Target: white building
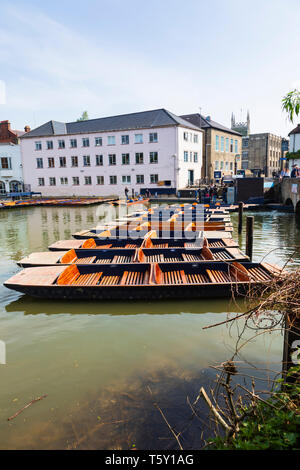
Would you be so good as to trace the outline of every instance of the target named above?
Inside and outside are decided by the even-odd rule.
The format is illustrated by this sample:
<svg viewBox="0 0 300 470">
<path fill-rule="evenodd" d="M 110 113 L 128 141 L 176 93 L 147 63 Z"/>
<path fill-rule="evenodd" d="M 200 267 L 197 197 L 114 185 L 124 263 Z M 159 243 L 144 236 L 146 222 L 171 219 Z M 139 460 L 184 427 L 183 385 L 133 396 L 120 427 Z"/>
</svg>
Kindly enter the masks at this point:
<svg viewBox="0 0 300 470">
<path fill-rule="evenodd" d="M 22 165 L 21 156 L 20 145 L 11 143 L 0 143 L 0 194 L 12 192 L 22 191 L 23 187 L 23 182 Z"/>
<path fill-rule="evenodd" d="M 87 196 L 124 195 L 125 186 L 138 193 L 142 189 L 148 189 L 153 193 L 162 190 L 179 189 L 194 183 L 201 177 L 202 157 L 202 141 L 203 131 L 194 125 L 164 109 L 154 110 L 110 117 L 67 123 L 50 121 L 21 136 L 21 150 L 25 185 L 31 185 L 31 191 L 41 192 L 45 196 Z"/>
<path fill-rule="evenodd" d="M 288 134 L 290 138 L 289 147 L 289 160 L 288 158 L 289 165 L 289 169 L 292 170 L 292 165 L 297 164 L 300 168 L 300 125 L 299 123 L 295 129 L 294 129 Z"/>
</svg>

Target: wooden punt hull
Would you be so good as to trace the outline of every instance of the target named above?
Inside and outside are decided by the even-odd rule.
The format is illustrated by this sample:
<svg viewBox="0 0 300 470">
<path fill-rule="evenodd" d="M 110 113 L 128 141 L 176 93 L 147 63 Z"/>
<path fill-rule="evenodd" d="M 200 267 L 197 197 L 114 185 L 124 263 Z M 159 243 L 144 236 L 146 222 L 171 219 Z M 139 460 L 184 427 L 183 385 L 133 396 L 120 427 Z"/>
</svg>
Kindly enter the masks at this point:
<svg viewBox="0 0 300 470">
<path fill-rule="evenodd" d="M 9 288 L 39 298 L 78 300 L 130 300 L 145 299 L 149 300 L 174 298 L 179 299 L 228 297 L 244 295 L 250 286 L 257 288 L 264 286 L 281 273 L 279 268 L 263 263 L 208 263 L 179 263 L 175 265 L 171 263 L 135 264 L 125 266 L 119 265 L 97 266 L 70 266 L 38 267 L 25 269 L 8 280 L 3 284 Z"/>
<path fill-rule="evenodd" d="M 146 263 L 161 262 L 159 263 L 198 262 L 211 261 L 215 262 L 220 261 L 236 261 L 249 260 L 249 258 L 240 251 L 239 248 L 209 248 L 206 246 L 202 248 L 153 248 L 125 249 L 93 249 L 61 251 L 55 251 L 31 253 L 30 255 L 20 260 L 17 264 L 24 268 L 42 266 L 68 265 L 73 264 L 79 265 L 94 264 L 101 265 L 110 263 L 115 264 Z"/>
<path fill-rule="evenodd" d="M 180 247 L 190 248 L 194 245 L 194 241 L 184 238 L 150 238 L 128 239 L 107 238 L 103 239 L 99 238 L 94 238 L 82 240 L 83 239 L 61 240 L 56 242 L 47 248 L 51 251 L 67 251 L 71 249 L 80 250 L 85 250 L 94 248 L 97 249 L 105 249 L 126 248 L 124 249 L 137 248 L 143 246 L 146 248 L 182 248 Z M 203 241 L 204 244 L 211 248 L 220 248 L 224 247 L 237 248 L 238 244 L 233 238 L 209 238 Z"/>
</svg>

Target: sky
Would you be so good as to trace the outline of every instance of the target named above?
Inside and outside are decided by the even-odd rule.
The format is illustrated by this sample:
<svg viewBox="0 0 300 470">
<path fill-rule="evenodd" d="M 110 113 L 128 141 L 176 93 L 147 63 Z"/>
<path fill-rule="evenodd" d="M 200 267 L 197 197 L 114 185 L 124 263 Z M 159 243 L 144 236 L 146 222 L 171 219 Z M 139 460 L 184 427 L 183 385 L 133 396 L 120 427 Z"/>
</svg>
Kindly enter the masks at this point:
<svg viewBox="0 0 300 470">
<path fill-rule="evenodd" d="M 284 137 L 300 122 L 289 123 L 281 108 L 282 97 L 289 91 L 300 86 L 299 28 L 300 0 L 253 0 L 249 2 L 233 0 L 87 0 L 80 2 L 65 0 L 46 2 L 34 0 L 18 0 L 11 2 L 0 0 L 0 120 L 10 120 L 13 129 L 22 130 L 26 124 L 34 128 L 52 119 L 65 122 L 75 121 L 86 109 L 90 119 L 160 108 L 164 108 L 178 115 L 199 112 L 230 128 L 231 112 L 235 113 L 236 121 L 246 120 L 247 109 L 250 113 L 251 133 L 270 132 Z"/>
</svg>

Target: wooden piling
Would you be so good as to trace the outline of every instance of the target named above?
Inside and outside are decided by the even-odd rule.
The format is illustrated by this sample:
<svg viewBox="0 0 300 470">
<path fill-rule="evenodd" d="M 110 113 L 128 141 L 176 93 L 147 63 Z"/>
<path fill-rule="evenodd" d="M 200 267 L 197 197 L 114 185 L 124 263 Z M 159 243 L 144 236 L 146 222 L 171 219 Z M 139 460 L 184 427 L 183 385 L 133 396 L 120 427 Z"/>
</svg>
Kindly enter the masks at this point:
<svg viewBox="0 0 300 470">
<path fill-rule="evenodd" d="M 253 239 L 254 221 L 254 217 L 252 216 L 247 216 L 246 221 L 246 255 L 249 256 L 249 257 L 252 262 L 253 248 Z"/>
<path fill-rule="evenodd" d="M 238 234 L 240 234 L 242 233 L 243 219 L 243 202 L 239 202 L 238 215 Z"/>
</svg>

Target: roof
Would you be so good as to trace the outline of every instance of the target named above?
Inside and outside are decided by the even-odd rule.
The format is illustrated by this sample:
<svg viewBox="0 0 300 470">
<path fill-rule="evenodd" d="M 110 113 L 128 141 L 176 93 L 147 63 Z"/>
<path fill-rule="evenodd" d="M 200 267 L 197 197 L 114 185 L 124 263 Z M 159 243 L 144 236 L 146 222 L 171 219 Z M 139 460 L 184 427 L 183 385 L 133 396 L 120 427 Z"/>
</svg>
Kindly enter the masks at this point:
<svg viewBox="0 0 300 470">
<path fill-rule="evenodd" d="M 152 128 L 166 126 L 184 126 L 199 131 L 199 127 L 188 121 L 164 109 L 156 109 L 158 110 L 153 110 L 114 116 L 66 123 L 55 121 L 50 121 L 36 128 L 22 136 L 21 138 L 50 136 L 68 134 L 78 134 L 94 132 L 99 132 L 125 130 L 135 129 Z"/>
<path fill-rule="evenodd" d="M 288 134 L 289 136 L 293 134 L 300 134 L 300 125 L 299 123 L 295 129 L 294 129 Z"/>
<path fill-rule="evenodd" d="M 235 135 L 239 136 L 243 135 L 214 121 L 209 118 L 205 118 L 201 115 L 198 113 L 194 113 L 196 114 L 183 115 L 180 117 L 186 120 L 203 129 L 206 129 L 211 128 L 215 129 Z"/>
</svg>

